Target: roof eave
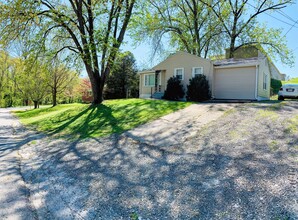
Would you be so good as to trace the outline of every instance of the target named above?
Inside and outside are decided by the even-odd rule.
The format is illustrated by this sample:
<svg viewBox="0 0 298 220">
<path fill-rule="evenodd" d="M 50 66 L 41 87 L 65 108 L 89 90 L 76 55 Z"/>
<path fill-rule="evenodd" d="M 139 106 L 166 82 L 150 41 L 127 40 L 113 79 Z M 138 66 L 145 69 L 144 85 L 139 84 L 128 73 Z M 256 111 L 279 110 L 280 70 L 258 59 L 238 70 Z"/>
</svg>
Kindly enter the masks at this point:
<svg viewBox="0 0 298 220">
<path fill-rule="evenodd" d="M 254 66 L 253 67 L 260 64 L 258 63 L 260 62 L 252 62 L 254 63 L 239 64 L 232 64 L 220 65 L 216 66 L 218 65 L 214 65 L 215 70 L 216 69 L 229 68 L 244 67 L 250 67 Z"/>
<path fill-rule="evenodd" d="M 145 71 L 140 71 L 136 73 L 138 74 L 142 74 L 151 73 L 155 73 L 155 70 L 143 70 Z"/>
</svg>

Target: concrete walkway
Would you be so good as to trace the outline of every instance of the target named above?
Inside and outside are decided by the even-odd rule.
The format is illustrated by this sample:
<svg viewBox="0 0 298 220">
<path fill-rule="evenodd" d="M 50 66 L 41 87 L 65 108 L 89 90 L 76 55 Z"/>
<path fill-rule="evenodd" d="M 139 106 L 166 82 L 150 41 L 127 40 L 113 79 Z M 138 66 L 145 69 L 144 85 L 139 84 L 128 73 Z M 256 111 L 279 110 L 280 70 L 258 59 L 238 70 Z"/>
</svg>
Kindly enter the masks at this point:
<svg viewBox="0 0 298 220">
<path fill-rule="evenodd" d="M 36 219 L 36 216 L 30 204 L 29 197 L 29 190 L 27 189 L 20 172 L 20 160 L 18 152 L 19 147 L 30 140 L 28 137 L 17 135 L 18 131 L 21 127 L 17 119 L 16 119 L 8 112 L 12 109 L 0 109 L 0 219 Z"/>
<path fill-rule="evenodd" d="M 199 104 L 194 104 L 186 108 L 170 114 L 160 118 L 150 123 L 145 124 L 136 128 L 125 133 L 125 135 L 142 142 L 160 147 L 175 146 L 196 135 L 199 129 L 210 122 L 215 120 L 222 116 L 228 110 L 233 108 L 238 104 L 224 103 L 203 103 Z"/>
</svg>

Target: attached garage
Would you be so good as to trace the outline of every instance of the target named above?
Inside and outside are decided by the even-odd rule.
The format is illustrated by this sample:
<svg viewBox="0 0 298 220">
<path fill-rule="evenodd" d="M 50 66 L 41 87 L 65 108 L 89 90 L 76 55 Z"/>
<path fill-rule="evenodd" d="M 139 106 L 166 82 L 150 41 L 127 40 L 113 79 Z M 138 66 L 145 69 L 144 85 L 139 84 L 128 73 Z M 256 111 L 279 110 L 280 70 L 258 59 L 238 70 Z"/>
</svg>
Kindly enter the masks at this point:
<svg viewBox="0 0 298 220">
<path fill-rule="evenodd" d="M 251 66 L 247 67 L 237 67 L 231 68 L 219 67 L 215 68 L 214 75 L 214 97 L 217 99 L 245 99 L 252 100 L 256 99 L 256 66 Z"/>
</svg>

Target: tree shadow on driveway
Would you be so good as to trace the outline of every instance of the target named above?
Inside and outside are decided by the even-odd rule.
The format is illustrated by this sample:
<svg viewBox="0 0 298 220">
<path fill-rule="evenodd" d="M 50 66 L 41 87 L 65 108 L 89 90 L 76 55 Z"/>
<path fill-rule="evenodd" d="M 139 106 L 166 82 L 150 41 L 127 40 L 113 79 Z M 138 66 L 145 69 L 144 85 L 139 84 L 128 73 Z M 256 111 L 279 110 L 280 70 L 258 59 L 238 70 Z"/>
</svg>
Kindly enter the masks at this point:
<svg viewBox="0 0 298 220">
<path fill-rule="evenodd" d="M 252 105 L 248 106 L 244 105 L 239 107 L 236 111 L 224 116 L 198 132 L 196 136 L 177 145 L 167 147 L 149 145 L 123 135 L 113 135 L 103 138 L 79 139 L 70 141 L 61 139 L 32 137 L 28 136 L 26 141 L 22 140 L 11 146 L 11 150 L 18 150 L 21 157 L 20 168 L 24 179 L 30 191 L 30 199 L 35 209 L 36 216 L 43 219 L 127 219 L 133 214 L 146 219 L 297 219 L 297 184 L 295 180 L 291 182 L 292 174 L 297 175 L 297 164 L 293 163 L 291 155 L 296 153 L 297 133 L 287 133 L 282 122 L 288 121 L 285 111 L 292 117 L 297 114 L 296 105 L 292 105 L 277 110 L 282 117 L 273 123 L 270 115 L 259 118 L 258 111 L 265 109 Z M 94 111 L 87 119 L 92 121 Z"/>
<path fill-rule="evenodd" d="M 37 216 L 29 201 L 30 195 L 30 191 L 24 183 L 23 178 L 20 167 L 20 155 L 18 154 L 18 150 L 23 147 L 23 146 L 41 138 L 41 135 L 35 134 L 31 134 L 22 132 L 22 135 L 19 136 L 19 129 L 15 129 L 10 126 L 0 126 L 0 219 L 36 219 Z M 0 121 L 4 120 L 4 117 L 0 117 Z M 10 120 L 10 117 L 6 117 L 5 121 L 6 120 Z"/>
<path fill-rule="evenodd" d="M 39 216 L 61 219 L 128 219 L 132 213 L 146 219 L 289 219 L 294 219 L 298 216 L 295 209 L 296 187 L 289 181 L 293 168 L 296 173 L 297 166 L 292 161 L 291 154 L 297 152 L 290 142 L 297 137 L 295 133 L 289 135 L 280 130 L 280 126 L 274 125 L 269 117 L 262 120 L 253 120 L 260 109 L 255 106 L 251 106 L 228 115 L 213 123 L 203 131 L 199 131 L 196 137 L 179 145 L 168 147 L 147 145 L 124 135 L 113 135 L 109 137 L 88 139 L 71 142 L 63 140 L 51 140 L 47 142 L 25 147 L 20 151 L 23 156 L 22 169 L 26 181 L 30 186 L 32 200 Z M 276 141 L 278 148 L 271 147 Z"/>
</svg>

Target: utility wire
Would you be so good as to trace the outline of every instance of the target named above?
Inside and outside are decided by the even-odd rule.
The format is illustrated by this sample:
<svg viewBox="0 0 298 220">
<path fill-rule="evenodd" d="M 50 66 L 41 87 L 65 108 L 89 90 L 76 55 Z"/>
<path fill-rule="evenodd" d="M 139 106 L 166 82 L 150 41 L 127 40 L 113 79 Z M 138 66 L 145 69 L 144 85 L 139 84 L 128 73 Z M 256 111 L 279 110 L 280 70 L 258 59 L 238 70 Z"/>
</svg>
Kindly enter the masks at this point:
<svg viewBox="0 0 298 220">
<path fill-rule="evenodd" d="M 295 20 L 288 15 L 286 14 L 281 10 L 277 10 L 276 12 L 280 14 L 284 17 L 292 21 L 293 22 L 295 22 Z"/>
<path fill-rule="evenodd" d="M 298 21 L 298 20 L 296 21 L 295 22 L 289 29 L 283 37 L 284 37 L 291 31 L 294 26 Z"/>
<path fill-rule="evenodd" d="M 294 24 L 291 24 L 285 21 L 273 16 L 267 12 L 264 12 L 265 14 L 277 20 L 290 26 L 292 27 L 290 28 L 296 27 L 294 28 L 298 28 L 297 26 L 294 25 L 297 23 L 297 22 L 290 17 L 288 19 L 295 22 Z M 247 4 L 254 8 L 254 9 L 258 9 L 258 8 L 251 4 L 247 2 Z M 277 11 L 278 12 L 280 13 L 281 12 Z M 284 14 L 283 16 L 285 17 Z"/>
<path fill-rule="evenodd" d="M 291 24 L 285 21 L 273 16 L 270 14 L 266 12 L 265 12 L 267 15 L 281 22 L 293 27 L 298 28 L 297 26 L 292 26 L 294 25 L 292 24 Z M 293 24 L 295 25 L 295 23 Z"/>
</svg>

